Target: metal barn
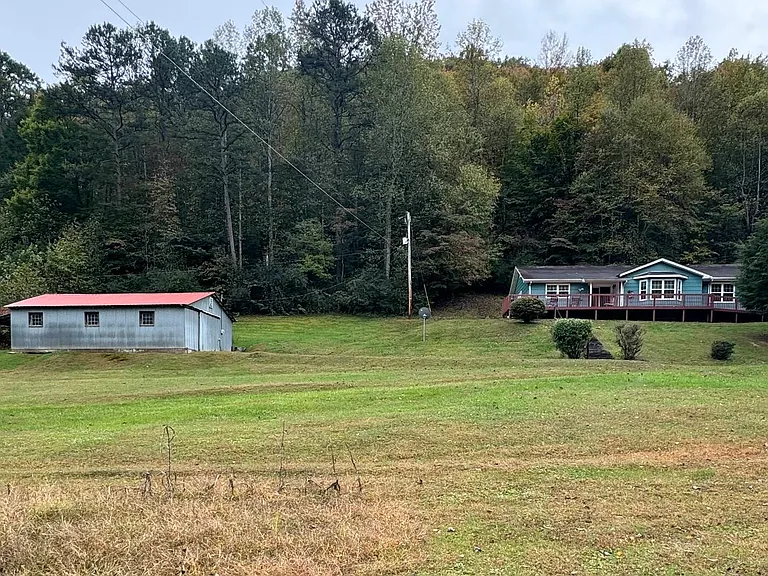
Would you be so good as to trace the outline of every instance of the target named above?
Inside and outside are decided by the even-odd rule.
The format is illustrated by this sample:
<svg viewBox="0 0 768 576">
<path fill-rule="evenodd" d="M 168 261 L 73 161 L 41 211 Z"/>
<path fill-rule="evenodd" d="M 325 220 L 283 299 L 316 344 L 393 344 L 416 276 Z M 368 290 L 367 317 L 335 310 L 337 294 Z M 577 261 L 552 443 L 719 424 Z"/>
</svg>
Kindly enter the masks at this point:
<svg viewBox="0 0 768 576">
<path fill-rule="evenodd" d="M 20 352 L 36 352 L 60 350 L 205 351 L 231 351 L 233 320 L 223 307 L 213 291 L 188 293 L 81 294 L 47 294 L 7 305 L 11 312 L 11 349 Z"/>
</svg>

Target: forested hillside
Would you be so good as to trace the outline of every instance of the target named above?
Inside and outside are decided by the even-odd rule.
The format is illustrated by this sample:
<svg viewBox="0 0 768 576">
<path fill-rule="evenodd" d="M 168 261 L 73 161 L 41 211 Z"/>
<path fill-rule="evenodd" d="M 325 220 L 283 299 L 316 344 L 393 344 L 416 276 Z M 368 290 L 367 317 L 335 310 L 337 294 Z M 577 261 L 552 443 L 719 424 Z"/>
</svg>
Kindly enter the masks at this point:
<svg viewBox="0 0 768 576">
<path fill-rule="evenodd" d="M 217 289 L 231 307 L 242 312 L 339 311 L 401 312 L 405 301 L 404 212 L 413 214 L 414 283 L 437 298 L 466 289 L 508 283 L 514 264 L 635 263 L 662 256 L 684 262 L 731 262 L 764 213 L 762 155 L 768 142 L 768 67 L 764 59 L 733 52 L 717 63 L 700 37 L 689 39 L 674 62 L 655 62 L 651 45 L 631 39 L 602 61 L 553 32 L 542 40 L 540 57 L 534 62 L 506 55 L 487 24 L 473 20 L 450 48 L 438 46 L 439 24 L 433 0 L 374 0 L 364 13 L 342 0 L 318 0 L 309 7 L 299 0 L 291 15 L 264 8 L 247 23 L 225 23 L 201 46 L 151 24 L 133 28 L 96 23 L 76 46 L 62 46 L 55 83 L 44 87 L 32 71 L 0 51 L 0 304 L 47 291 L 133 291 Z"/>
</svg>

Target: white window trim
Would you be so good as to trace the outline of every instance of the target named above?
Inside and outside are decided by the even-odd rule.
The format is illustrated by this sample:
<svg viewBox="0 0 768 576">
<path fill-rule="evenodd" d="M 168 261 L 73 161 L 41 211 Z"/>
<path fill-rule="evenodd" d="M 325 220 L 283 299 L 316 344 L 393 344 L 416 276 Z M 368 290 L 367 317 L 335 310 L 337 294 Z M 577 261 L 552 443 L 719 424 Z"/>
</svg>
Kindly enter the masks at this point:
<svg viewBox="0 0 768 576">
<path fill-rule="evenodd" d="M 667 273 L 653 273 L 649 274 L 645 274 L 633 277 L 634 280 L 655 279 L 669 280 L 674 279 L 686 280 L 690 277 L 683 275 L 679 274 Z"/>
<path fill-rule="evenodd" d="M 570 295 L 571 291 L 571 285 L 563 283 L 554 283 L 552 284 L 545 284 L 545 295 L 548 297 L 565 297 Z M 561 294 L 561 288 L 567 287 L 567 292 Z M 550 293 L 549 287 L 555 287 L 554 293 Z"/>
<path fill-rule="evenodd" d="M 662 300 L 671 301 L 678 300 L 682 292 L 682 281 L 673 277 L 659 277 L 657 278 L 651 278 L 640 280 L 638 284 L 638 293 L 640 301 L 655 300 Z M 666 296 L 664 286 L 666 282 L 674 282 L 675 285 L 674 290 L 671 296 Z M 653 294 L 652 289 L 652 282 L 657 281 L 662 283 L 662 292 Z M 643 292 L 643 287 L 645 284 L 645 292 Z"/>
<path fill-rule="evenodd" d="M 625 277 L 655 265 L 658 264 L 665 264 L 694 274 L 701 277 L 706 280 L 709 276 L 699 271 L 670 260 L 664 258 L 660 258 L 651 262 L 619 274 L 619 278 Z"/>
<path fill-rule="evenodd" d="M 730 301 L 734 301 L 736 298 L 736 286 L 735 282 L 731 281 L 718 281 L 709 283 L 709 294 L 715 296 L 719 296 L 721 301 L 729 302 L 727 300 L 723 300 L 726 294 L 734 299 Z M 725 292 L 723 289 L 725 285 L 730 285 L 734 288 L 732 292 Z M 721 287 L 719 292 L 712 291 L 713 285 L 718 285 Z"/>
<path fill-rule="evenodd" d="M 155 311 L 151 310 L 139 310 L 139 327 L 154 327 L 156 323 L 156 316 Z M 142 323 L 142 314 L 149 314 L 150 312 L 152 315 L 152 323 L 148 324 Z"/>
</svg>

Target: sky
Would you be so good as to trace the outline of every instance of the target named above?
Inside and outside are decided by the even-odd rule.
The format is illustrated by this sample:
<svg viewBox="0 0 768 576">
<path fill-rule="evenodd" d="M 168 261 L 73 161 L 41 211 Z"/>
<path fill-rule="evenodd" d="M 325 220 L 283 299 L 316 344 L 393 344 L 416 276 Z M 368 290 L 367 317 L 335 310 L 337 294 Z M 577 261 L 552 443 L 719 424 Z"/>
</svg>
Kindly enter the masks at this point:
<svg viewBox="0 0 768 576">
<path fill-rule="evenodd" d="M 587 47 L 597 59 L 613 53 L 622 44 L 636 39 L 647 40 L 654 48 L 654 56 L 657 61 L 674 60 L 677 51 L 690 36 L 701 35 L 717 61 L 725 58 L 732 47 L 744 54 L 768 53 L 768 35 L 761 32 L 761 24 L 768 20 L 768 3 L 763 0 L 436 0 L 438 14 L 442 25 L 442 44 L 452 47 L 457 34 L 475 17 L 488 22 L 494 35 L 504 41 L 504 54 L 535 59 L 538 54 L 541 38 L 550 30 L 567 34 L 573 51 L 579 46 Z M 61 42 L 76 45 L 91 24 L 107 21 L 122 25 L 118 18 L 98 0 L 0 0 L 0 49 L 25 64 L 47 82 L 56 81 L 52 66 L 58 59 Z M 260 0 L 122 0 L 142 18 L 154 21 L 177 36 L 184 35 L 199 43 L 210 37 L 215 27 L 229 19 L 242 26 L 248 22 L 253 11 L 264 6 Z M 289 14 L 294 0 L 263 0 Z M 129 16 L 116 0 L 106 0 L 113 6 Z M 354 0 L 362 8 L 365 0 Z"/>
</svg>

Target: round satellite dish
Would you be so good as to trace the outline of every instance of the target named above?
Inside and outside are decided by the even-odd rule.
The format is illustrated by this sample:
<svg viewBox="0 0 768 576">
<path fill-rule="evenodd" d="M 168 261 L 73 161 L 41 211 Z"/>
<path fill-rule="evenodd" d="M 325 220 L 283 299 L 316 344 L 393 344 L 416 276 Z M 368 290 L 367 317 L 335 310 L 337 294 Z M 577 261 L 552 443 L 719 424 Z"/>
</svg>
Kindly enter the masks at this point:
<svg viewBox="0 0 768 576">
<path fill-rule="evenodd" d="M 420 307 L 419 314 L 418 312 L 419 317 L 426 320 L 431 318 L 431 313 L 430 309 L 426 307 L 422 307 L 421 309 Z"/>
</svg>

